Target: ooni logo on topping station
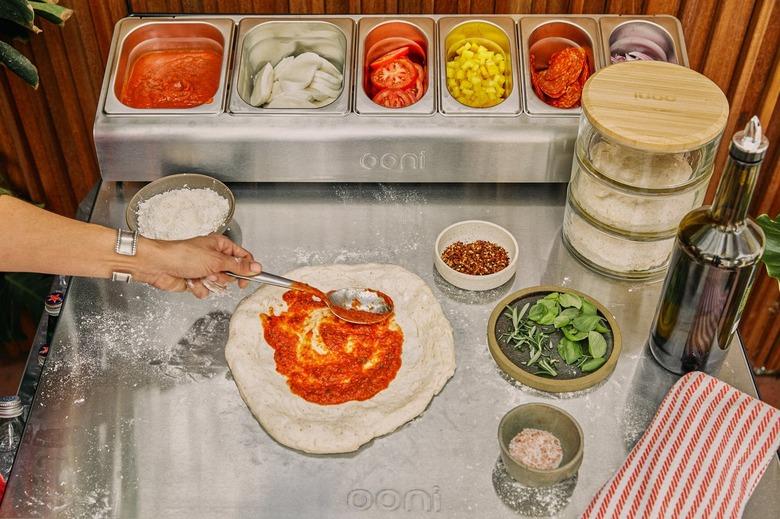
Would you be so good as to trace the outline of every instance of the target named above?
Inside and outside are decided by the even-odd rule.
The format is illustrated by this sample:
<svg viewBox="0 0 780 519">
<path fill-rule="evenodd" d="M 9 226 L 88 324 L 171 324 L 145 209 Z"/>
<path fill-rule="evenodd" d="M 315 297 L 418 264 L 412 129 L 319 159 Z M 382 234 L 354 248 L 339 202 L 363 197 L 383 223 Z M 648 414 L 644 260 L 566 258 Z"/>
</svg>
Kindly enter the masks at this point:
<svg viewBox="0 0 780 519">
<path fill-rule="evenodd" d="M 360 161 L 360 165 L 363 169 L 370 170 L 390 170 L 394 171 L 413 170 L 420 170 L 425 169 L 425 161 L 426 159 L 424 150 L 417 153 L 385 153 L 380 155 L 372 153 L 366 153 L 361 156 Z"/>
<path fill-rule="evenodd" d="M 420 489 L 413 489 L 403 492 L 391 489 L 383 489 L 375 492 L 365 489 L 354 489 L 347 495 L 347 503 L 351 508 L 361 511 L 367 511 L 372 509 L 384 511 L 429 512 L 441 512 L 441 498 L 438 486 L 434 486 L 431 491 Z"/>
</svg>

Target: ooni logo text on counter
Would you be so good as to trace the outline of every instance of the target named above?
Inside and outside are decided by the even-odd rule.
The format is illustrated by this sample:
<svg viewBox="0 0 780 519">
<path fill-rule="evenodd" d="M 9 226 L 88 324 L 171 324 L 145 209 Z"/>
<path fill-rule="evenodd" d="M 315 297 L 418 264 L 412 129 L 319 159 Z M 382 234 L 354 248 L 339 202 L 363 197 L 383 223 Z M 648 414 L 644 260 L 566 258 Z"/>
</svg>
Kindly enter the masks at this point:
<svg viewBox="0 0 780 519">
<path fill-rule="evenodd" d="M 431 492 L 421 489 L 411 489 L 405 492 L 389 489 L 383 489 L 375 492 L 365 489 L 353 489 L 347 496 L 348 505 L 352 508 L 361 511 L 375 510 L 388 511 L 423 512 L 441 512 L 441 498 L 438 486 L 434 486 Z"/>
<path fill-rule="evenodd" d="M 386 153 L 382 154 L 366 153 L 361 156 L 360 161 L 360 165 L 363 169 L 370 170 L 389 170 L 393 171 L 414 170 L 420 170 L 425 169 L 425 152 L 421 151 L 417 153 Z"/>
</svg>

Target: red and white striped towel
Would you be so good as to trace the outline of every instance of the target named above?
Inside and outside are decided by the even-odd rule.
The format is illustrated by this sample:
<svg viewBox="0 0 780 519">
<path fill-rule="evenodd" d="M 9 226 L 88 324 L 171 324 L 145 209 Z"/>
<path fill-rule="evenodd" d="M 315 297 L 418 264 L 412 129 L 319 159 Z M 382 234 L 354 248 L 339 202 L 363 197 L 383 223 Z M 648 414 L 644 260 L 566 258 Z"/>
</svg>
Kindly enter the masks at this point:
<svg viewBox="0 0 780 519">
<path fill-rule="evenodd" d="M 628 518 L 739 518 L 749 498 L 780 445 L 780 411 L 702 372 L 693 372 L 682 377 L 672 388 L 663 401 L 654 419 L 615 476 L 602 487 L 583 514 L 581 519 Z"/>
</svg>

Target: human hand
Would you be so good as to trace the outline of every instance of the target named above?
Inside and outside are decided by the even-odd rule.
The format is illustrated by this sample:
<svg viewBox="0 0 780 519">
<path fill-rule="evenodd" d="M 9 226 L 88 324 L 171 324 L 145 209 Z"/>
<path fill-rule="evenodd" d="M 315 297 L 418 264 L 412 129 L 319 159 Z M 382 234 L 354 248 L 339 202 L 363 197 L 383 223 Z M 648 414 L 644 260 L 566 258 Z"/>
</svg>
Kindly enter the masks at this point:
<svg viewBox="0 0 780 519">
<path fill-rule="evenodd" d="M 133 275 L 136 280 L 166 291 L 190 291 L 200 299 L 207 297 L 210 292 L 206 285 L 217 285 L 221 287 L 236 280 L 223 272 L 230 272 L 250 277 L 261 272 L 262 268 L 249 252 L 222 235 L 210 235 L 181 241 L 161 241 L 139 238 L 138 251 L 139 268 Z M 239 279 L 239 286 L 243 288 L 250 282 Z"/>
</svg>

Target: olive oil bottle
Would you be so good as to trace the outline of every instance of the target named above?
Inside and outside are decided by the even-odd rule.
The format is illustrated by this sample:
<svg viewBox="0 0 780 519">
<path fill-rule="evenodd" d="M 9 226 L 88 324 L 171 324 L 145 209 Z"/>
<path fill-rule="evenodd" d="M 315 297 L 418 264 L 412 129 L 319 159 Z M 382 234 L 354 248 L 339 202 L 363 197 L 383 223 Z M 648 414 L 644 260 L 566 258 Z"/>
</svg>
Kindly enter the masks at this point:
<svg viewBox="0 0 780 519">
<path fill-rule="evenodd" d="M 740 318 L 755 277 L 764 248 L 765 237 L 762 230 L 747 214 L 761 164 L 769 142 L 763 135 L 758 118 L 754 116 L 743 130 L 735 134 L 730 145 L 729 156 L 712 205 L 698 208 L 688 213 L 680 223 L 670 263 L 648 342 L 653 356 L 666 369 L 679 374 L 697 370 L 709 372 L 717 371 L 724 359 Z"/>
</svg>

